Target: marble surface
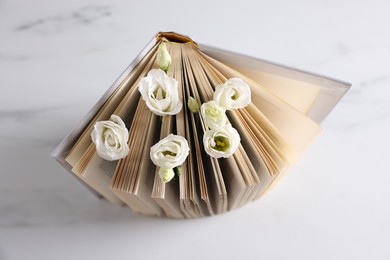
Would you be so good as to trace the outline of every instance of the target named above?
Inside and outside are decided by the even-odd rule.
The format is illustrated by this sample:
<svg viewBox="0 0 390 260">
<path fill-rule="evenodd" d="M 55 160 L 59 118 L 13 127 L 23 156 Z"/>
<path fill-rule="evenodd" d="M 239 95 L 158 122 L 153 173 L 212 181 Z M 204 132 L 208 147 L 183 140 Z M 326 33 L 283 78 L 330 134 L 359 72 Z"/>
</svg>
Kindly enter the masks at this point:
<svg viewBox="0 0 390 260">
<path fill-rule="evenodd" d="M 390 66 L 389 1 L 324 0 L 320 1 L 194 1 L 187 3 L 180 1 L 71 0 L 67 1 L 27 0 L 0 0 L 0 259 L 91 259 L 157 259 L 390 259 L 390 170 L 386 163 L 390 157 Z M 349 81 L 353 84 L 352 89 L 323 123 L 324 131 L 289 174 L 264 198 L 237 211 L 211 218 L 181 221 L 144 217 L 97 199 L 49 157 L 50 152 L 77 123 L 155 33 L 171 30 L 186 34 L 200 42 L 294 66 Z"/>
</svg>

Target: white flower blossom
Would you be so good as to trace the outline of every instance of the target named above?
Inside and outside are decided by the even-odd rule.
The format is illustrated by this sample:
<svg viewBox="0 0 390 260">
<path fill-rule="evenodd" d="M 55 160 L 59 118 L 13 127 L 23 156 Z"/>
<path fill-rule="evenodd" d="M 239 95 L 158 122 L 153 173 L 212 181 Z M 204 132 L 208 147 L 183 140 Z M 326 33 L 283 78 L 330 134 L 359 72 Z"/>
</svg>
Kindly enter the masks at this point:
<svg viewBox="0 0 390 260">
<path fill-rule="evenodd" d="M 127 143 L 129 136 L 128 131 L 124 123 L 120 117 L 116 115 L 111 115 L 110 120 L 106 121 L 99 121 L 94 124 L 94 128 L 91 134 L 92 141 L 96 146 L 96 150 L 99 156 L 109 161 L 118 160 L 127 156 L 129 151 Z"/>
<path fill-rule="evenodd" d="M 170 134 L 168 136 L 161 140 L 156 144 L 151 147 L 150 152 L 150 157 L 154 164 L 162 168 L 168 169 L 172 169 L 176 167 L 181 165 L 186 159 L 189 153 L 189 147 L 187 141 L 184 137 L 176 135 Z"/>
<path fill-rule="evenodd" d="M 215 158 L 222 158 L 220 157 L 226 158 L 230 157 L 237 149 L 240 143 L 240 137 L 236 129 L 235 129 L 229 124 L 220 129 L 214 130 L 208 130 L 204 133 L 203 140 L 205 150 L 207 154 Z"/>
<path fill-rule="evenodd" d="M 201 109 L 201 114 L 204 121 L 207 126 L 211 129 L 218 129 L 226 125 L 227 119 L 226 112 L 225 108 L 224 108 L 220 106 L 214 101 L 210 101 L 202 104 Z"/>
<path fill-rule="evenodd" d="M 239 78 L 232 78 L 227 80 L 224 84 L 217 86 L 214 94 L 214 100 L 221 106 L 228 110 L 242 108 L 248 105 L 251 101 L 251 91 L 249 85 Z"/>
<path fill-rule="evenodd" d="M 143 99 L 146 103 L 147 107 L 154 113 L 160 116 L 169 115 L 173 115 L 179 113 L 182 107 L 182 103 L 179 98 L 178 87 L 178 83 L 174 78 L 168 77 L 164 71 L 160 69 L 153 69 L 149 71 L 147 76 L 141 79 L 138 85 L 138 89 L 141 94 Z"/>
<path fill-rule="evenodd" d="M 158 48 L 157 57 L 157 63 L 162 70 L 166 72 L 169 68 L 170 64 L 171 66 L 172 61 L 171 57 L 168 51 L 165 43 L 161 43 Z"/>
</svg>

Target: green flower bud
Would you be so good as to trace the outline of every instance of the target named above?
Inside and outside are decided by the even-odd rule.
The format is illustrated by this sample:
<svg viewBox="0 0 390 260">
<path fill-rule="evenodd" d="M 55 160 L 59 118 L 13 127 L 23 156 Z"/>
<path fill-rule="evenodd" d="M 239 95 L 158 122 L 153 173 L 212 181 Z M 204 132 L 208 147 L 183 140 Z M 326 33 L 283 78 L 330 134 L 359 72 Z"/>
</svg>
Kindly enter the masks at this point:
<svg viewBox="0 0 390 260">
<path fill-rule="evenodd" d="M 159 172 L 158 173 L 161 180 L 165 183 L 169 182 L 175 175 L 174 171 L 172 170 L 174 169 L 160 168 Z"/>
<path fill-rule="evenodd" d="M 187 104 L 189 109 L 192 113 L 196 113 L 198 112 L 200 107 L 198 102 L 194 98 L 190 96 L 188 99 L 188 100 Z"/>
<path fill-rule="evenodd" d="M 166 72 L 168 71 L 170 64 L 171 66 L 172 61 L 171 57 L 168 51 L 165 43 L 161 43 L 159 46 L 157 56 L 157 63 L 162 70 Z"/>
</svg>

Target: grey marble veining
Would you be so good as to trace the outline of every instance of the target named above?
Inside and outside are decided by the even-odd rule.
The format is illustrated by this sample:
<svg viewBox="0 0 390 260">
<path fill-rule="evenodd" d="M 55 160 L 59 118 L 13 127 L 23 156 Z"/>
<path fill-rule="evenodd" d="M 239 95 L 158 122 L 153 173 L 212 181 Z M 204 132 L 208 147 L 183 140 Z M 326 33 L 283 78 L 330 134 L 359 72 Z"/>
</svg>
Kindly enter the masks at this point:
<svg viewBox="0 0 390 260">
<path fill-rule="evenodd" d="M 79 9 L 66 14 L 61 14 L 49 17 L 39 19 L 20 25 L 15 28 L 16 31 L 31 31 L 42 34 L 54 34 L 61 33 L 65 29 L 70 29 L 74 26 L 88 26 L 92 25 L 97 21 L 111 15 L 111 8 L 108 6 L 86 6 Z"/>
<path fill-rule="evenodd" d="M 390 3 L 386 0 L 362 1 L 343 0 L 339 1 L 226 1 L 222 3 L 215 1 L 170 2 L 160 1 L 49 1 L 6 0 L 0 3 L 0 259 L 90 259 L 92 254 L 95 259 L 183 259 L 216 258 L 273 259 L 390 259 L 389 243 L 390 239 L 390 175 L 387 163 L 390 153 L 390 37 L 388 33 Z M 199 220 L 177 221 L 139 216 L 126 208 L 119 208 L 95 197 L 49 157 L 50 152 L 78 122 L 156 32 L 173 30 L 191 36 L 197 41 L 350 81 L 354 86 L 323 124 L 324 131 L 285 178 L 264 198 L 241 209 L 221 216 Z"/>
<path fill-rule="evenodd" d="M 50 108 L 30 109 L 20 110 L 4 111 L 0 111 L 0 121 L 7 120 L 23 121 L 28 120 L 33 120 L 41 114 L 45 112 L 54 110 L 57 108 L 50 107 Z"/>
</svg>

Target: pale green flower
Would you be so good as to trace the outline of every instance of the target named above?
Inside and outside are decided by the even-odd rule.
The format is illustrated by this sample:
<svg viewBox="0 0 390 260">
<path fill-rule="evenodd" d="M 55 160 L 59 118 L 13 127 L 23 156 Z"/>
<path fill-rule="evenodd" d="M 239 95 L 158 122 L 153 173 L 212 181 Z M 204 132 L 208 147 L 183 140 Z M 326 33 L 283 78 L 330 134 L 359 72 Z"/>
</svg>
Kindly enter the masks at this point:
<svg viewBox="0 0 390 260">
<path fill-rule="evenodd" d="M 175 175 L 175 174 L 173 170 L 174 169 L 160 168 L 158 173 L 161 180 L 165 183 L 169 182 Z"/>
<path fill-rule="evenodd" d="M 220 106 L 214 101 L 210 101 L 202 104 L 201 109 L 201 114 L 204 121 L 207 126 L 211 129 L 218 129 L 226 125 L 227 119 L 226 113 L 226 109 Z"/>
<path fill-rule="evenodd" d="M 199 108 L 199 103 L 194 98 L 190 96 L 188 99 L 187 105 L 188 105 L 189 110 L 193 113 L 194 113 L 198 112 L 200 107 Z"/>
<path fill-rule="evenodd" d="M 237 150 L 240 143 L 240 137 L 236 129 L 235 129 L 229 124 L 217 130 L 208 130 L 204 133 L 203 140 L 204 146 L 206 153 L 215 158 L 227 158 L 231 156 Z"/>
<path fill-rule="evenodd" d="M 158 48 L 157 59 L 157 63 L 162 70 L 166 72 L 168 71 L 170 64 L 171 66 L 172 61 L 171 57 L 168 51 L 165 43 L 161 43 Z"/>
</svg>

